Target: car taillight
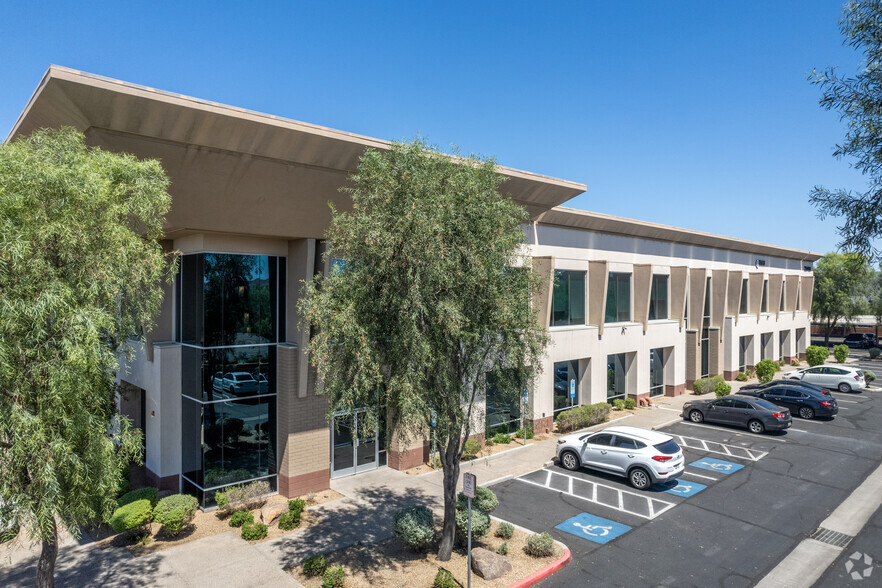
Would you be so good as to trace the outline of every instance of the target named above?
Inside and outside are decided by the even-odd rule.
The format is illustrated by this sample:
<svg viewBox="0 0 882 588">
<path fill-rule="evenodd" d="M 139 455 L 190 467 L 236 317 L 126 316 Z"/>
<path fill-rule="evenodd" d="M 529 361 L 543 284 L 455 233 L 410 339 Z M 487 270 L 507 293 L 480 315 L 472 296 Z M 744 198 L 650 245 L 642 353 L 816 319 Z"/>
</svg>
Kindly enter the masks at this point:
<svg viewBox="0 0 882 588">
<path fill-rule="evenodd" d="M 860 376 L 856 374 L 855 373 L 854 378 L 857 382 L 860 378 Z"/>
<path fill-rule="evenodd" d="M 823 406 L 828 407 L 832 407 L 833 405 L 833 403 L 828 401 L 819 401 L 819 403 Z"/>
<path fill-rule="evenodd" d="M 670 460 L 673 459 L 673 456 L 667 455 L 660 455 L 658 456 L 653 456 L 652 459 L 659 462 L 665 462 Z"/>
<path fill-rule="evenodd" d="M 779 419 L 783 419 L 785 417 L 785 413 L 781 412 L 773 412 L 772 414 L 775 418 Z"/>
</svg>

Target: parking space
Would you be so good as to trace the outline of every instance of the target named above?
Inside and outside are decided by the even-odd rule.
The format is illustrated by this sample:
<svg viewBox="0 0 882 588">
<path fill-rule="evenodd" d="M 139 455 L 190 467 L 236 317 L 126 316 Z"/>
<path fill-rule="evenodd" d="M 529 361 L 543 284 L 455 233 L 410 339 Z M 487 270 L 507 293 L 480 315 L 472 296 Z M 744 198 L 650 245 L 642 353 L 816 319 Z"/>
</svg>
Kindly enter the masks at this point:
<svg viewBox="0 0 882 588">
<path fill-rule="evenodd" d="M 500 497 L 499 515 L 538 530 L 547 530 L 570 546 L 575 563 L 552 577 L 542 586 L 699 584 L 753 585 L 798 543 L 817 529 L 820 523 L 878 463 L 882 454 L 882 432 L 877 424 L 882 416 L 882 399 L 872 394 L 840 394 L 848 409 L 833 419 L 796 420 L 789 432 L 757 435 L 735 427 L 677 422 L 661 429 L 683 448 L 686 467 L 680 478 L 642 493 L 629 487 L 626 479 L 585 469 L 571 472 L 555 465 L 500 484 L 496 489 Z"/>
</svg>

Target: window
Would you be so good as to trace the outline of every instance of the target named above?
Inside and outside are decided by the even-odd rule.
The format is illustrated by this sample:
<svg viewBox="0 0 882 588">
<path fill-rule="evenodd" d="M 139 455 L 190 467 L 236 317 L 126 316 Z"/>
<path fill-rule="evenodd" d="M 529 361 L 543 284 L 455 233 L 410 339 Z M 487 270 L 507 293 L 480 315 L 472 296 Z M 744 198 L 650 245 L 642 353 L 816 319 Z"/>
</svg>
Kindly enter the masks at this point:
<svg viewBox="0 0 882 588">
<path fill-rule="evenodd" d="M 631 274 L 627 273 L 610 273 L 609 275 L 605 317 L 605 322 L 625 322 L 631 320 L 631 305 L 630 300 Z"/>
<path fill-rule="evenodd" d="M 785 309 L 786 284 L 786 282 L 782 282 L 782 288 L 780 302 L 779 310 L 783 312 Z"/>
<path fill-rule="evenodd" d="M 746 402 L 741 400 L 736 399 L 732 401 L 733 403 L 733 408 L 742 409 L 751 409 L 752 407 L 751 405 Z"/>
<path fill-rule="evenodd" d="M 521 406 L 522 400 L 504 396 L 498 390 L 494 373 L 487 372 L 487 379 L 485 409 L 485 431 L 487 436 L 491 437 L 497 433 L 510 433 L 521 427 Z"/>
<path fill-rule="evenodd" d="M 563 270 L 555 270 L 555 277 L 552 301 L 553 306 L 552 311 L 551 326 L 585 325 L 585 294 L 586 272 Z"/>
<path fill-rule="evenodd" d="M 801 310 L 801 289 L 798 284 L 797 287 L 796 304 L 795 309 L 797 310 Z"/>
<path fill-rule="evenodd" d="M 761 307 L 761 312 L 768 312 L 768 280 L 764 280 L 763 285 Z"/>
<path fill-rule="evenodd" d="M 747 314 L 749 311 L 748 302 L 748 298 L 749 280 L 746 278 L 742 280 L 742 285 L 740 303 L 739 314 Z"/>
<path fill-rule="evenodd" d="M 619 354 L 608 355 L 607 364 L 607 397 L 608 401 L 617 398 L 624 398 L 626 391 L 626 358 L 624 353 Z"/>
<path fill-rule="evenodd" d="M 650 397 L 656 397 L 664 395 L 664 357 L 662 348 L 650 349 L 649 359 L 650 357 Z"/>
<path fill-rule="evenodd" d="M 652 279 L 650 297 L 649 316 L 649 320 L 659 320 L 668 318 L 668 275 L 653 275 Z"/>
<path fill-rule="evenodd" d="M 706 281 L 704 312 L 702 321 L 701 342 L 701 377 L 705 378 L 709 376 L 709 330 L 711 318 L 711 279 L 709 276 Z"/>
<path fill-rule="evenodd" d="M 637 443 L 635 440 L 618 435 L 616 437 L 616 446 L 620 448 L 629 449 L 638 449 Z"/>
<path fill-rule="evenodd" d="M 610 446 L 612 442 L 613 435 L 609 434 L 605 434 L 601 433 L 588 438 L 587 442 L 588 442 L 594 445 Z"/>
<path fill-rule="evenodd" d="M 569 360 L 571 361 L 557 362 L 554 365 L 554 413 L 570 408 L 579 404 L 578 398 L 579 394 L 578 369 L 578 360 Z"/>
</svg>

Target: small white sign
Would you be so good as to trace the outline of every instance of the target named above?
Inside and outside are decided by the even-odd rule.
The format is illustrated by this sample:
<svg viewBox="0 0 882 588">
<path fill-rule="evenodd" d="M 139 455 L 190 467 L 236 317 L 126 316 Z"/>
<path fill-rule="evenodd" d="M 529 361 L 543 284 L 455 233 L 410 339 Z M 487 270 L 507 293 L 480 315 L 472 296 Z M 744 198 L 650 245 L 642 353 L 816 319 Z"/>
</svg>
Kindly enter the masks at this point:
<svg viewBox="0 0 882 588">
<path fill-rule="evenodd" d="M 464 473 L 463 480 L 463 492 L 466 497 L 474 499 L 476 495 L 475 493 L 476 487 L 476 478 L 475 474 L 471 473 Z"/>
<path fill-rule="evenodd" d="M 576 383 L 575 379 L 571 379 L 570 382 L 570 397 L 574 398 L 575 396 L 575 385 Z"/>
</svg>

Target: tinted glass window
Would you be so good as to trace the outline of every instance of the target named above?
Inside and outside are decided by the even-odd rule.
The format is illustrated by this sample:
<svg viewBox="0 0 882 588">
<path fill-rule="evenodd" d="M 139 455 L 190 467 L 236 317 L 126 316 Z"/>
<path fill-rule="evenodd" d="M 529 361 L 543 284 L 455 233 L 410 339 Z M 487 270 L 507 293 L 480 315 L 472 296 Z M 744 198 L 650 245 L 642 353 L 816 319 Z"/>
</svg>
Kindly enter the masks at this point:
<svg viewBox="0 0 882 588">
<path fill-rule="evenodd" d="M 668 275 L 653 275 L 651 285 L 649 315 L 648 320 L 668 319 Z"/>
<path fill-rule="evenodd" d="M 586 272 L 562 270 L 555 270 L 555 279 L 552 300 L 553 307 L 552 311 L 551 326 L 560 326 L 585 324 L 585 300 Z"/>
<path fill-rule="evenodd" d="M 654 448 L 660 452 L 669 455 L 674 454 L 680 451 L 679 445 L 672 440 L 669 440 L 662 443 L 654 445 Z"/>
<path fill-rule="evenodd" d="M 732 405 L 732 399 L 725 398 L 712 403 L 714 404 L 718 407 L 724 408 L 731 407 Z"/>
<path fill-rule="evenodd" d="M 800 392 L 795 390 L 788 390 L 785 392 L 785 396 L 789 398 L 803 398 L 804 396 L 805 395 Z"/>
<path fill-rule="evenodd" d="M 611 443 L 613 435 L 609 434 L 598 434 L 588 439 L 588 442 L 592 444 L 597 445 L 609 446 Z"/>
<path fill-rule="evenodd" d="M 630 449 L 637 449 L 637 445 L 635 440 L 625 437 L 620 436 L 616 436 L 616 446 L 621 448 Z"/>
<path fill-rule="evenodd" d="M 758 399 L 753 402 L 754 406 L 761 407 L 770 410 L 779 412 L 780 408 L 773 404 L 765 400 Z"/>
<path fill-rule="evenodd" d="M 631 274 L 627 273 L 610 273 L 608 280 L 608 288 L 605 313 L 605 322 L 617 322 L 630 321 L 631 317 L 630 313 L 631 307 L 630 298 L 631 278 Z"/>
<path fill-rule="evenodd" d="M 819 374 L 824 373 L 825 368 L 815 367 L 817 368 L 812 368 L 805 371 L 804 373 L 811 374 Z"/>
<path fill-rule="evenodd" d="M 744 401 L 735 399 L 733 401 L 733 407 L 739 409 L 749 409 L 753 408 L 750 404 Z"/>
</svg>

